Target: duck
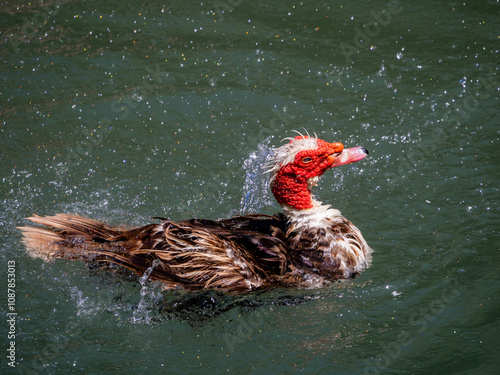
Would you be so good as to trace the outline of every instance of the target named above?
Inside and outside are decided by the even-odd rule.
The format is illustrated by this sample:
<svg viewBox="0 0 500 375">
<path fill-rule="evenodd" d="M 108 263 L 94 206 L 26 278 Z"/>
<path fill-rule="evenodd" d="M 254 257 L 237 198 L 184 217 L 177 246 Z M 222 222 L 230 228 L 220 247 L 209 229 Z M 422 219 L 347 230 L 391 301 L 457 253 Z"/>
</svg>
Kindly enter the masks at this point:
<svg viewBox="0 0 500 375">
<path fill-rule="evenodd" d="M 174 221 L 161 217 L 151 218 L 156 222 L 135 228 L 124 228 L 74 214 L 58 213 L 52 216 L 34 215 L 26 219 L 39 225 L 20 226 L 22 241 L 31 257 L 50 262 L 59 259 L 83 261 L 92 264 L 113 265 L 123 267 L 142 277 L 147 274 L 150 280 L 159 281 L 164 289 L 180 289 L 190 291 L 211 290 L 237 294 L 272 288 L 317 288 L 340 280 L 353 279 L 370 266 L 373 252 L 356 226 L 342 215 L 340 211 L 316 199 L 312 192 L 323 173 L 332 168 L 360 161 L 369 154 L 364 147 L 345 148 L 341 142 L 330 143 L 314 136 L 300 134 L 294 137 L 284 138 L 286 142 L 271 153 L 264 167 L 270 175 L 270 189 L 283 211 L 273 215 L 261 214 L 249 214 L 219 220 L 193 219 Z"/>
</svg>

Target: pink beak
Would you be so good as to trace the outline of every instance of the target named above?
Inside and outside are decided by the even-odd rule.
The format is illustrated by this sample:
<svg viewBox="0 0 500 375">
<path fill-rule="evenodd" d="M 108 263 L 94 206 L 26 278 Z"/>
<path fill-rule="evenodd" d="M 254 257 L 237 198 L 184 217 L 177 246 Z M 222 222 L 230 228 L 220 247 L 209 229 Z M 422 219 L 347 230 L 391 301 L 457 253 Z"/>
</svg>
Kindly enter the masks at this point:
<svg viewBox="0 0 500 375">
<path fill-rule="evenodd" d="M 332 164 L 330 166 L 331 168 L 339 166 L 356 162 L 363 159 L 369 154 L 367 150 L 363 147 L 355 147 L 351 148 L 345 149 L 338 155 L 334 154 L 329 156 L 327 160 L 331 160 Z"/>
</svg>

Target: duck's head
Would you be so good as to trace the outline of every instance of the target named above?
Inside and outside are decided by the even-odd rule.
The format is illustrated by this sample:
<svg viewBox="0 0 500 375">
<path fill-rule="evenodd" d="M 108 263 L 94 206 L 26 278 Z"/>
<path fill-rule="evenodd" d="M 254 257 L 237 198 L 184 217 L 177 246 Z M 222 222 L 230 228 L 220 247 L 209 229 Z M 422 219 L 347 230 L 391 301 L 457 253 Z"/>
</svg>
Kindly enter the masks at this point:
<svg viewBox="0 0 500 375">
<path fill-rule="evenodd" d="M 270 183 L 273 194 L 280 205 L 300 210 L 312 209 L 316 203 L 311 194 L 311 188 L 316 185 L 321 175 L 327 170 L 331 168 L 359 161 L 368 155 L 368 151 L 363 147 L 344 148 L 343 144 L 338 142 L 330 143 L 314 137 L 300 135 L 294 138 L 289 138 L 289 142 L 275 150 L 268 164 L 271 175 Z"/>
</svg>

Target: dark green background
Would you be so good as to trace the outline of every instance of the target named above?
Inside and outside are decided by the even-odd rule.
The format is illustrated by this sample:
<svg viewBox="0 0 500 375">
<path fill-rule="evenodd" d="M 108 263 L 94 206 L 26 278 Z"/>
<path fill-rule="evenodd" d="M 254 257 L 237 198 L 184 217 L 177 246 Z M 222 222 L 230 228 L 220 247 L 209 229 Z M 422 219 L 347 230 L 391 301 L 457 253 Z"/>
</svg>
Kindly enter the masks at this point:
<svg viewBox="0 0 500 375">
<path fill-rule="evenodd" d="M 493 374 L 499 369 L 499 156 L 498 1 L 418 1 L 408 2 L 368 1 L 310 2 L 174 1 L 123 1 L 3 2 L 0 9 L 0 241 L 2 313 L 7 313 L 7 260 L 16 261 L 16 351 L 17 369 L 11 369 L 2 355 L 1 370 L 25 374 L 115 374 L 142 373 L 203 374 L 341 374 L 364 373 L 425 374 Z M 353 166 L 344 166 L 325 174 L 315 194 L 338 209 L 358 226 L 375 252 L 372 267 L 357 279 L 319 290 L 275 291 L 236 299 L 216 295 L 186 296 L 181 293 L 163 293 L 157 285 L 145 284 L 62 260 L 47 265 L 25 254 L 17 227 L 27 215 L 73 212 L 115 224 L 141 225 L 154 215 L 178 219 L 197 217 L 216 219 L 244 212 L 274 213 L 280 209 L 268 192 L 262 166 L 270 149 L 297 130 L 307 131 L 328 141 L 369 148 L 370 156 Z M 2 351 L 7 352 L 7 319 L 0 328 Z"/>
</svg>

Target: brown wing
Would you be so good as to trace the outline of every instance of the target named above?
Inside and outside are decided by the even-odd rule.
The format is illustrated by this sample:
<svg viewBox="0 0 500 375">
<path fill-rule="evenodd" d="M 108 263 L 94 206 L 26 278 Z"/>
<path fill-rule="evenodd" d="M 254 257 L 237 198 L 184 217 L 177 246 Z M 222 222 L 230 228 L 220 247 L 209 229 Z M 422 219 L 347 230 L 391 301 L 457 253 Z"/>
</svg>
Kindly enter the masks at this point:
<svg viewBox="0 0 500 375">
<path fill-rule="evenodd" d="M 275 217 L 261 216 L 245 216 L 221 221 L 193 220 L 178 222 L 163 221 L 164 237 L 149 248 L 143 246 L 139 249 L 130 252 L 130 256 L 154 256 L 161 261 L 160 266 L 150 275 L 154 278 L 164 281 L 163 277 L 170 279 L 177 285 L 184 285 L 190 289 L 215 288 L 230 291 L 245 291 L 268 286 L 278 277 L 286 272 L 290 263 L 283 241 L 283 223 Z"/>
</svg>

